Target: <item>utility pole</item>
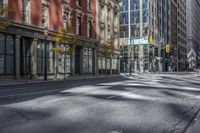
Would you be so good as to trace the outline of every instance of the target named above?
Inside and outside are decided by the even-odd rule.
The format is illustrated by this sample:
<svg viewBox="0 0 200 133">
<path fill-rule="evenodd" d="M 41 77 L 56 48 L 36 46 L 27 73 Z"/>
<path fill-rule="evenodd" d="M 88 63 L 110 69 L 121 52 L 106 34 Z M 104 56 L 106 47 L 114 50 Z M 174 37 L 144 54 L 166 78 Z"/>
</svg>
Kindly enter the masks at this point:
<svg viewBox="0 0 200 133">
<path fill-rule="evenodd" d="M 131 5 L 130 0 L 128 0 L 128 17 L 129 31 L 128 29 L 129 35 L 129 40 L 130 50 L 129 48 L 130 54 L 130 60 L 129 65 L 130 63 L 129 68 L 129 75 L 131 75 L 131 70 L 132 72 L 131 68 L 132 70 L 132 64 L 131 51 L 131 46 L 132 48 L 131 43 L 131 24 L 130 19 L 131 21 L 130 17 L 131 19 L 130 9 L 131 11 L 130 3 Z"/>
<path fill-rule="evenodd" d="M 47 43 L 48 31 L 49 30 L 45 29 L 44 34 L 45 39 L 44 46 L 44 55 L 45 53 L 44 57 L 45 59 L 44 66 L 44 79 L 46 82 L 47 78 Z"/>
<path fill-rule="evenodd" d="M 139 49 L 140 53 L 139 58 L 140 67 L 139 70 L 140 68 L 140 73 L 143 73 L 144 71 L 144 58 L 143 60 L 144 52 L 143 45 L 139 45 Z M 140 4 L 139 2 L 140 8 L 140 38 L 144 37 L 143 36 L 143 0 L 140 0 Z"/>
</svg>

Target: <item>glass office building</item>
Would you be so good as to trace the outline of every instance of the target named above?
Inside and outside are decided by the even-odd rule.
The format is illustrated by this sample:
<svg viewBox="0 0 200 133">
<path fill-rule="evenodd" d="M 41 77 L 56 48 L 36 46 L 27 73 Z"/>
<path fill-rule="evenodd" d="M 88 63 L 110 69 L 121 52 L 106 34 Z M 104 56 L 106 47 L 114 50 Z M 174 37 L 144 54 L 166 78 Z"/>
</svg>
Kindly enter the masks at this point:
<svg viewBox="0 0 200 133">
<path fill-rule="evenodd" d="M 140 37 L 140 4 L 140 0 L 130 0 L 130 15 L 131 33 L 131 37 Z M 123 38 L 127 38 L 129 37 L 128 33 L 129 25 L 129 17 L 128 4 L 128 0 L 123 0 L 121 1 L 120 14 L 120 37 Z M 149 0 L 143 0 L 143 4 L 142 8 L 143 12 L 142 18 L 143 16 L 142 24 L 143 22 L 144 30 L 143 35 L 146 36 L 148 35 L 148 32 L 146 24 L 150 23 L 149 22 Z"/>
<path fill-rule="evenodd" d="M 134 40 L 139 39 L 143 39 L 147 40 L 148 36 L 152 35 L 154 40 L 157 41 L 157 36 L 158 32 L 157 27 L 157 0 L 122 0 L 120 4 L 120 40 L 121 44 L 125 45 L 124 49 L 122 50 L 121 71 L 127 72 L 131 70 L 130 69 L 134 72 L 136 72 L 155 71 L 156 67 L 155 68 L 156 60 L 154 60 L 156 55 L 155 52 L 158 51 L 156 48 L 151 46 L 147 44 L 133 44 L 128 42 L 131 40 L 134 42 Z M 127 45 L 130 44 L 132 45 Z"/>
</svg>

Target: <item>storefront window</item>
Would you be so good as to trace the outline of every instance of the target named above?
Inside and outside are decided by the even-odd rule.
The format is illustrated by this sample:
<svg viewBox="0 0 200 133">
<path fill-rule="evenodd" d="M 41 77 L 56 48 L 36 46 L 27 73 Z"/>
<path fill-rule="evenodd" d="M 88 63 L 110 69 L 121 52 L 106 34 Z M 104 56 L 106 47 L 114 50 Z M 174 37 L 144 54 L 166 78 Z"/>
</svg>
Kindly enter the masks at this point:
<svg viewBox="0 0 200 133">
<path fill-rule="evenodd" d="M 84 73 L 93 73 L 93 50 L 90 48 L 85 48 L 84 51 Z"/>
<path fill-rule="evenodd" d="M 110 69 L 111 68 L 111 64 L 110 59 L 107 59 L 107 69 Z"/>
<path fill-rule="evenodd" d="M 106 59 L 104 57 L 102 60 L 102 69 L 105 69 L 106 67 Z"/>
<path fill-rule="evenodd" d="M 14 40 L 13 36 L 7 35 L 9 36 L 7 36 L 0 34 L 0 74 L 13 74 L 15 73 L 14 64 L 15 64 L 14 55 L 15 54 L 14 51 L 15 47 L 14 46 Z"/>
<path fill-rule="evenodd" d="M 45 50 L 44 48 L 45 42 L 43 41 L 38 41 L 37 50 L 37 68 L 38 74 L 44 74 L 45 56 Z M 54 52 L 52 50 L 53 46 L 54 47 L 53 43 L 49 42 L 46 43 L 47 45 L 47 57 L 46 55 L 47 61 L 47 72 L 48 74 L 52 74 L 55 72 L 55 68 L 54 61 L 55 63 Z"/>
<path fill-rule="evenodd" d="M 71 71 L 71 60 L 70 55 L 66 55 L 65 58 L 65 73 L 70 73 Z"/>
<path fill-rule="evenodd" d="M 117 69 L 117 59 L 112 59 L 112 69 L 115 70 Z"/>
<path fill-rule="evenodd" d="M 57 61 L 58 71 L 60 73 L 66 73 L 64 74 L 69 73 L 71 72 L 71 56 L 66 54 L 59 54 L 58 52 L 57 56 L 58 62 Z M 56 46 L 58 47 L 62 50 L 60 51 L 64 51 L 63 52 L 68 50 L 69 49 L 69 45 L 62 44 L 64 45 Z"/>
</svg>

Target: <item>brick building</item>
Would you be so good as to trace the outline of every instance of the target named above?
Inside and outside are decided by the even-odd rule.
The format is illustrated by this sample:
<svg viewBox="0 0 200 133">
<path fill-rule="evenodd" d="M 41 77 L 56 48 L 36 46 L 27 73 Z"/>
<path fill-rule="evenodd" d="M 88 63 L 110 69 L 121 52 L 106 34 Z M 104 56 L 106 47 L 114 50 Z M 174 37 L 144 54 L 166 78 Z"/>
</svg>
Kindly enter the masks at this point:
<svg viewBox="0 0 200 133">
<path fill-rule="evenodd" d="M 0 21 L 9 21 L 12 25 L 8 28 L 0 32 L 0 78 L 13 78 L 20 79 L 24 77 L 25 75 L 29 78 L 43 78 L 46 73 L 49 79 L 60 78 L 64 78 L 70 75 L 74 75 L 95 74 L 96 72 L 97 61 L 96 60 L 96 54 L 95 50 L 97 46 L 96 23 L 96 0 L 0 0 L 1 7 L 7 6 L 8 8 L 13 10 L 15 12 L 6 13 L 0 17 Z M 65 49 L 69 48 L 67 44 L 57 45 L 52 40 L 52 33 L 55 33 L 63 28 L 69 26 L 74 28 L 70 34 L 77 35 L 78 41 L 74 48 L 74 53 L 71 55 L 66 55 L 62 56 L 58 54 L 53 52 L 51 49 L 55 47 L 61 47 Z M 45 37 L 45 28 L 48 33 L 48 37 Z M 45 72 L 45 58 L 46 60 L 47 72 Z M 46 58 L 45 55 L 45 46 L 46 44 L 47 51 Z"/>
</svg>

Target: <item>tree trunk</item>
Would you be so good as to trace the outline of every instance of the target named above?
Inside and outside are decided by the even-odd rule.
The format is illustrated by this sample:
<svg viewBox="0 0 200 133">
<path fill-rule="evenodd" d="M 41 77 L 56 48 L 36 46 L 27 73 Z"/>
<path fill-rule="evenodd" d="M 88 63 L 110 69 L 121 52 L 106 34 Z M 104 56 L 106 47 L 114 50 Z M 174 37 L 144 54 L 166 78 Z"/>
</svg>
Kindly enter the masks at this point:
<svg viewBox="0 0 200 133">
<path fill-rule="evenodd" d="M 105 65 L 106 77 L 107 75 L 107 58 L 105 58 Z"/>
</svg>

